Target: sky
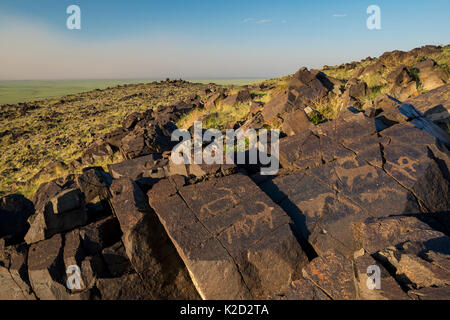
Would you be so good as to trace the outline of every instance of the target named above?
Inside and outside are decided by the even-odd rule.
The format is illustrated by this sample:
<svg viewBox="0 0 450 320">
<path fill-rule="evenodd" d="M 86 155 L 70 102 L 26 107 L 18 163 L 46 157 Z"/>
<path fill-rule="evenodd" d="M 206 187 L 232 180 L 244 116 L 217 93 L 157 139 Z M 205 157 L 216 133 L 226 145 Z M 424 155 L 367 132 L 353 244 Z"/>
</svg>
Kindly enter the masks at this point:
<svg viewBox="0 0 450 320">
<path fill-rule="evenodd" d="M 78 0 L 0 0 L 0 80 L 100 79 L 200 78 L 205 79 L 230 78 L 269 78 L 294 73 L 299 67 L 318 68 L 324 65 L 334 65 L 380 55 L 385 51 L 410 49 L 427 44 L 445 45 L 450 43 L 450 0 L 356 0 L 308 0 L 228 0 L 224 1 L 202 0 Z M 65 24 L 70 15 L 65 12 L 69 5 L 79 5 L 81 12 L 81 30 L 69 30 Z M 370 5 L 378 5 L 381 10 L 381 30 L 369 30 L 365 24 L 369 16 L 366 11 Z"/>
</svg>

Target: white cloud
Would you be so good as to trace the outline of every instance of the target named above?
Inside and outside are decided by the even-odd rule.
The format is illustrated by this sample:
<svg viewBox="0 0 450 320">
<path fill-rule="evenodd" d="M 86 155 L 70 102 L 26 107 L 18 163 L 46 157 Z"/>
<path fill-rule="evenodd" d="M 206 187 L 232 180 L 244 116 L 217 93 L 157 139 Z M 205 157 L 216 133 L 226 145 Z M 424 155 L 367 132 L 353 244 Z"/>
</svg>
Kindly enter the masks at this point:
<svg viewBox="0 0 450 320">
<path fill-rule="evenodd" d="M 269 23 L 272 21 L 268 19 L 262 19 L 255 22 L 258 24 L 262 24 Z"/>
<path fill-rule="evenodd" d="M 347 17 L 347 14 L 333 14 L 333 17 Z"/>
<path fill-rule="evenodd" d="M 286 22 L 287 24 L 287 20 L 282 20 L 281 23 L 285 24 Z"/>
<path fill-rule="evenodd" d="M 247 23 L 252 21 L 255 19 L 251 18 L 247 18 L 243 20 L 243 23 Z"/>
</svg>

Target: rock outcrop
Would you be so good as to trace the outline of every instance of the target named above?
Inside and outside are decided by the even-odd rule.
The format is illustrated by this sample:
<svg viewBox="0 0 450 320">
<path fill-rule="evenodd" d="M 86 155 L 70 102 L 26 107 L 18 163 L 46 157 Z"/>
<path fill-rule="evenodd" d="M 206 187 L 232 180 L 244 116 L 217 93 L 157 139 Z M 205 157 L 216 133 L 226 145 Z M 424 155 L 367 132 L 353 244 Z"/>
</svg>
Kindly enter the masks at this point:
<svg viewBox="0 0 450 320">
<path fill-rule="evenodd" d="M 58 300 L 181 299 L 369 300 L 450 299 L 450 152 L 447 75 L 435 60 L 417 56 L 438 54 L 442 48 L 429 46 L 407 53 L 399 51 L 385 54 L 378 59 L 365 59 L 364 66 L 355 62 L 340 66 L 337 71 L 352 74 L 346 79 L 336 79 L 320 71 L 303 68 L 279 86 L 268 84 L 245 87 L 231 95 L 224 90 L 205 91 L 201 98 L 195 91 L 186 100 L 140 113 L 132 112 L 121 122 L 121 127 L 98 139 L 72 165 L 78 172 L 41 184 L 31 202 L 19 194 L 0 197 L 0 299 Z M 195 109 L 211 110 L 220 104 L 236 107 L 245 104 L 250 110 L 247 118 L 234 123 L 235 127 L 261 129 L 278 123 L 282 131 L 279 147 L 280 170 L 273 177 L 255 174 L 260 164 L 174 164 L 171 155 L 171 134 L 182 116 Z M 383 78 L 385 91 L 371 101 L 366 101 L 374 88 L 371 78 L 376 74 Z M 90 166 L 99 160 L 120 155 L 121 160 L 105 169 Z M 272 90 L 266 102 L 256 100 L 251 88 Z M 322 105 L 334 101 L 339 105 L 336 115 L 331 120 Z M 135 93 L 119 98 L 123 102 L 135 99 Z M 423 86 L 432 91 L 419 94 Z"/>
<path fill-rule="evenodd" d="M 155 210 L 188 269 L 199 293 L 203 299 L 262 299 L 284 292 L 292 280 L 300 276 L 300 269 L 308 262 L 305 255 L 291 230 L 291 222 L 288 216 L 274 203 L 245 175 L 239 174 L 232 176 L 184 187 L 182 179 L 169 179 L 160 181 L 149 193 L 150 204 Z"/>
</svg>

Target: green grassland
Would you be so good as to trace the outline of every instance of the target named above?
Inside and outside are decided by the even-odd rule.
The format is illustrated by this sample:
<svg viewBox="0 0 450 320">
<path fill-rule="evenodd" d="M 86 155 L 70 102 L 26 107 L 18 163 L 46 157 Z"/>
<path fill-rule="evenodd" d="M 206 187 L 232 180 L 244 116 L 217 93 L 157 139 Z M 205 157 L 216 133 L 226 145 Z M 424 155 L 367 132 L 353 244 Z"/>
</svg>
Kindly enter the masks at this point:
<svg viewBox="0 0 450 320">
<path fill-rule="evenodd" d="M 123 81 L 119 80 L 95 81 L 0 81 L 0 195 L 15 192 L 31 197 L 40 183 L 48 181 L 57 176 L 66 175 L 68 171 L 65 165 L 80 157 L 85 149 L 94 141 L 113 129 L 120 127 L 125 116 L 134 112 L 143 112 L 161 105 L 169 105 L 180 100 L 185 100 L 193 94 L 204 95 L 205 89 L 222 87 L 233 92 L 241 85 L 257 82 L 260 79 L 193 79 L 188 82 L 156 82 L 149 80 Z M 223 113 L 220 121 L 216 121 L 221 126 L 236 118 L 240 119 L 248 113 L 249 104 L 241 113 L 231 109 L 214 110 Z M 28 106 L 11 104 L 15 102 L 31 102 Z M 95 163 L 103 166 L 118 159 L 110 159 L 103 163 Z M 48 175 L 42 172 L 55 165 Z"/>
<path fill-rule="evenodd" d="M 97 89 L 105 89 L 109 87 L 114 87 L 118 85 L 131 84 L 146 83 L 162 79 L 135 79 L 131 80 L 63 80 L 41 81 L 34 80 L 12 81 L 0 81 L 0 105 L 40 100 L 60 97 L 71 94 L 75 94 L 89 91 Z M 191 79 L 188 81 L 206 84 L 211 83 L 215 83 L 221 85 L 245 85 L 261 81 L 263 79 Z"/>
</svg>

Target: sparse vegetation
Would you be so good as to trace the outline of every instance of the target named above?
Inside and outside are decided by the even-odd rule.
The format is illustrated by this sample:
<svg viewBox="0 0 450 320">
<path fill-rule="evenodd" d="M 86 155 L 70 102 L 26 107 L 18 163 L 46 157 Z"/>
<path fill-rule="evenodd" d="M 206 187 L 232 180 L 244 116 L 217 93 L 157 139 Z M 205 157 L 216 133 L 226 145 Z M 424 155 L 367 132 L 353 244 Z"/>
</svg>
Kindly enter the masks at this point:
<svg viewBox="0 0 450 320">
<path fill-rule="evenodd" d="M 201 81 L 205 84 L 186 82 L 181 82 L 176 85 L 166 82 L 146 84 L 131 84 L 55 98 L 50 98 L 26 104 L 1 106 L 0 113 L 0 192 L 20 192 L 30 197 L 39 184 L 70 172 L 62 167 L 49 174 L 40 174 L 42 169 L 58 161 L 68 164 L 79 157 L 90 144 L 112 130 L 121 126 L 124 118 L 129 114 L 135 112 L 143 112 L 161 105 L 170 105 L 198 94 L 206 101 L 205 88 L 217 89 L 219 87 L 226 89 L 228 95 L 239 92 L 243 87 L 228 81 L 225 86 L 206 84 L 212 81 Z M 197 120 L 202 120 L 205 128 L 215 128 L 221 130 L 232 127 L 248 118 L 251 102 L 234 105 L 226 105 L 220 100 L 213 108 L 205 109 L 200 108 L 194 109 L 182 117 L 176 125 L 187 130 Z M 401 63 L 394 57 L 391 62 L 383 62 L 386 67 L 367 72 L 357 78 L 367 83 L 369 90 L 365 97 L 358 97 L 357 106 L 371 105 L 379 95 L 387 93 L 391 88 L 386 78 Z M 255 79 L 246 81 L 253 101 L 266 104 L 276 96 L 286 94 L 292 74 L 284 77 L 259 81 Z M 343 105 L 343 98 L 338 89 L 324 97 L 311 102 L 310 106 L 320 114 L 310 114 L 310 120 L 315 124 L 338 117 Z M 445 71 L 447 83 L 449 75 L 450 46 L 446 46 L 439 53 L 404 59 L 417 86 L 418 93 L 424 93 L 419 69 L 413 67 L 415 63 L 431 59 L 437 62 L 439 68 Z M 332 67 L 326 67 L 322 70 L 327 76 L 342 80 L 337 84 L 343 92 L 345 83 L 365 67 L 375 64 L 377 60 L 368 59 L 363 61 Z M 265 123 L 263 129 L 280 129 L 283 120 L 275 117 Z M 107 159 L 105 163 L 95 164 L 104 166 L 119 159 Z M 0 100 L 4 87 L 4 83 L 0 83 Z M 32 183 L 26 182 L 35 177 Z"/>
<path fill-rule="evenodd" d="M 192 126 L 195 121 L 202 121 L 205 128 L 213 128 L 221 130 L 229 127 L 233 124 L 246 118 L 250 111 L 250 102 L 246 103 L 239 103 L 235 105 L 228 105 L 219 101 L 214 108 L 208 110 L 204 109 L 196 109 L 182 117 L 176 125 L 180 128 L 187 129 Z"/>
<path fill-rule="evenodd" d="M 321 119 L 317 118 L 309 119 L 315 124 L 319 123 L 327 119 L 335 119 L 338 115 L 341 110 L 342 106 L 342 102 L 339 96 L 333 95 L 328 98 L 324 98 L 316 99 L 312 101 L 313 108 L 322 115 Z"/>
<path fill-rule="evenodd" d="M 351 79 L 356 72 L 356 70 L 352 69 L 346 69 L 339 67 L 331 67 L 329 68 L 321 70 L 327 75 L 327 76 L 332 77 L 344 82 L 344 83 Z"/>
<path fill-rule="evenodd" d="M 308 115 L 309 120 L 314 124 L 317 125 L 323 122 L 324 121 L 324 117 L 318 112 L 313 112 Z"/>
<path fill-rule="evenodd" d="M 143 84 L 120 86 L 101 91 L 97 90 L 58 98 L 53 98 L 22 105 L 2 106 L 0 110 L 0 148 L 2 152 L 0 156 L 0 191 L 7 192 L 17 192 L 29 195 L 47 178 L 41 178 L 30 185 L 26 183 L 44 168 L 56 161 L 61 161 L 67 164 L 81 156 L 87 146 L 107 133 L 116 128 L 120 127 L 125 116 L 134 112 L 142 112 L 163 105 L 173 104 L 181 99 L 185 99 L 194 92 L 199 92 L 210 86 L 201 84 L 186 83 L 175 85 L 164 82 L 156 84 Z M 58 177 L 55 175 L 47 179 Z"/>
</svg>

